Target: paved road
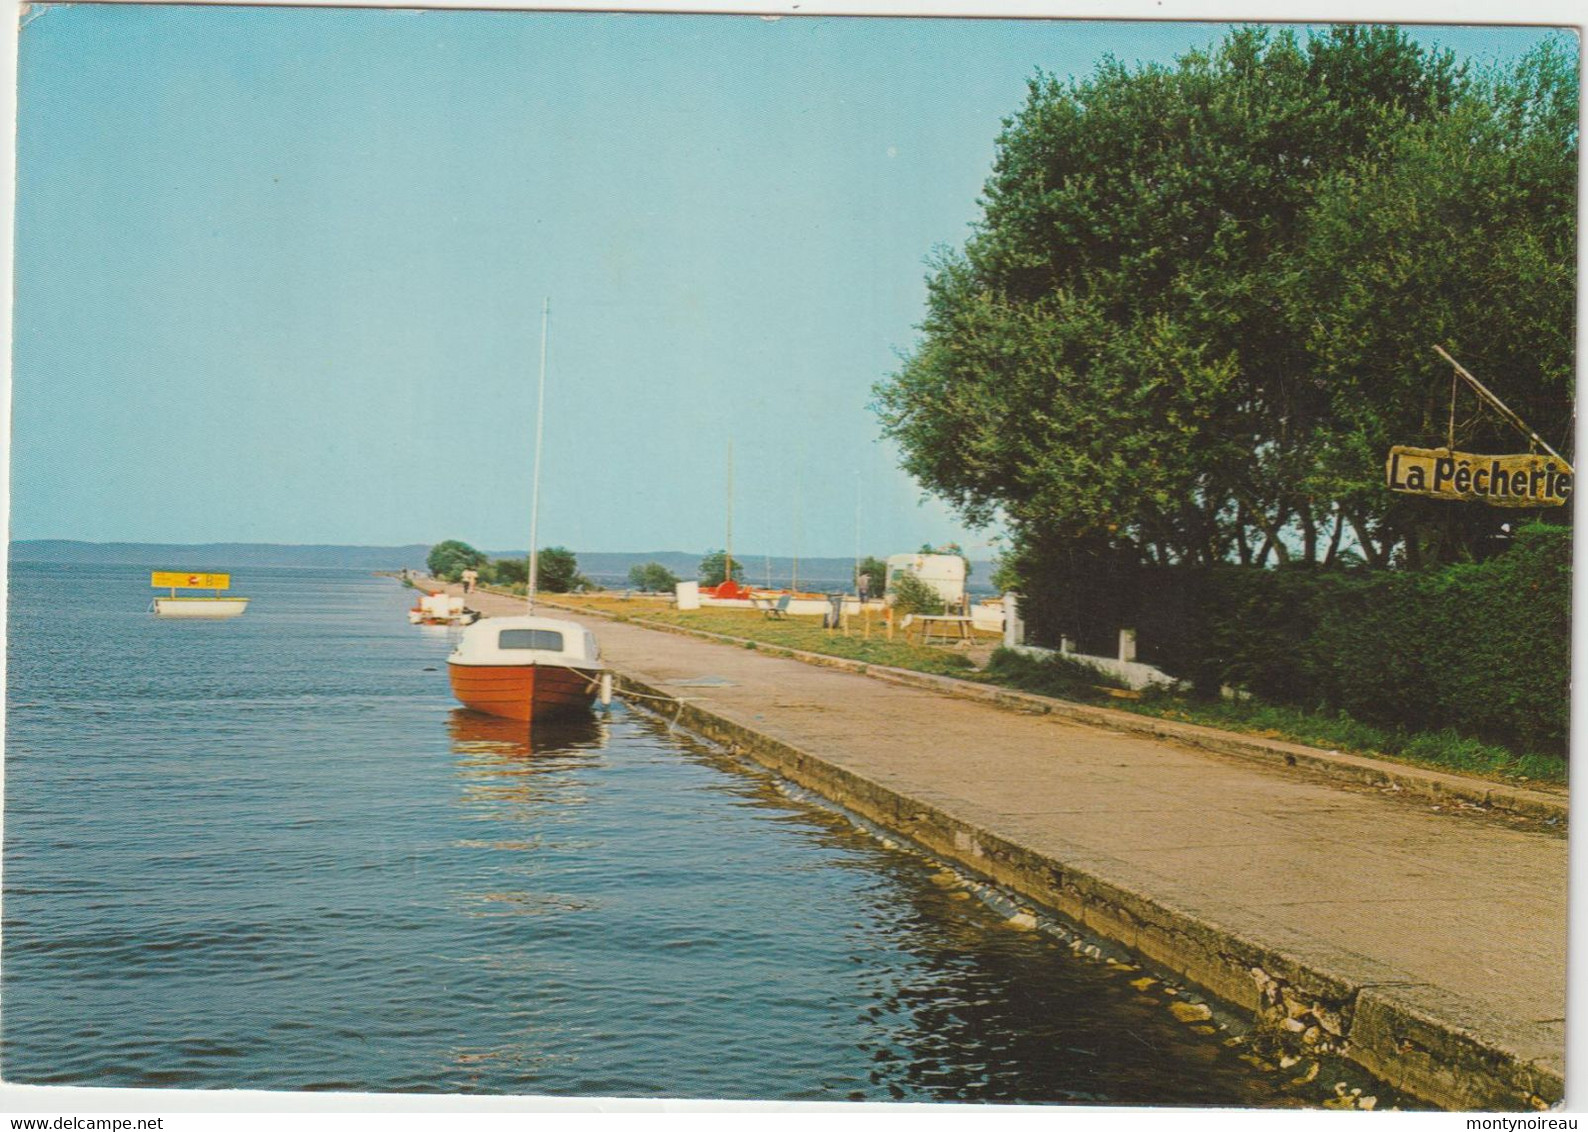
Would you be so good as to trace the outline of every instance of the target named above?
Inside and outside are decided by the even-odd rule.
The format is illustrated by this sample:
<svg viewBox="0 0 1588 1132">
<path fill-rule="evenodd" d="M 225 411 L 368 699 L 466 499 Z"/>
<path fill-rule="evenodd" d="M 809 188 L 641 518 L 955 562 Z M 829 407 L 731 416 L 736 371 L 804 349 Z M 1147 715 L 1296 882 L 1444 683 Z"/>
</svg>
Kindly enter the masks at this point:
<svg viewBox="0 0 1588 1132">
<path fill-rule="evenodd" d="M 1045 716 L 1032 716 L 689 637 L 590 618 L 610 664 L 718 715 L 965 819 L 1075 868 L 1190 911 L 1206 922 L 1304 957 L 1318 956 L 1362 986 L 1392 986 L 1399 997 L 1563 1075 L 1566 978 L 1567 842 L 1562 835 L 1513 828 L 1485 816 L 1438 811 L 1430 804 L 1333 784 L 1156 740 L 1113 733 Z M 473 599 L 486 612 L 520 612 L 523 605 L 487 594 Z"/>
</svg>

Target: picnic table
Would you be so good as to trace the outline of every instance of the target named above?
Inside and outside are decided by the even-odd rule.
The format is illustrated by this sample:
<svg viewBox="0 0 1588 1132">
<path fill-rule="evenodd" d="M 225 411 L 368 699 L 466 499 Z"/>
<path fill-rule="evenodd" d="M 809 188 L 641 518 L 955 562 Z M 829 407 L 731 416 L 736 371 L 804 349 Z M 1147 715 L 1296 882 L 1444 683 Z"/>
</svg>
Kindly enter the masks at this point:
<svg viewBox="0 0 1588 1132">
<path fill-rule="evenodd" d="M 946 641 L 969 641 L 973 639 L 973 619 L 970 615 L 944 614 L 940 615 L 914 615 L 910 623 L 921 625 L 921 645 L 931 644 L 934 635 Z"/>
</svg>

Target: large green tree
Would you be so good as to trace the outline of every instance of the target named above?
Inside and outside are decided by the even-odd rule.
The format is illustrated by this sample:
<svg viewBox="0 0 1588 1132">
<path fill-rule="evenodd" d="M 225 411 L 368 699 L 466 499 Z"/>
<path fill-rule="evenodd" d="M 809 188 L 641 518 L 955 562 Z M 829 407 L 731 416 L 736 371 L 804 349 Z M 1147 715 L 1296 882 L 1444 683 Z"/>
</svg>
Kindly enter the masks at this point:
<svg viewBox="0 0 1588 1132">
<path fill-rule="evenodd" d="M 887 569 L 886 562 L 873 556 L 866 556 L 860 563 L 857 569 L 857 581 L 859 576 L 864 576 L 867 580 L 868 593 L 873 596 L 881 596 L 885 590 Z"/>
<path fill-rule="evenodd" d="M 432 576 L 454 582 L 458 581 L 463 570 L 472 568 L 478 571 L 487 564 L 487 556 L 470 546 L 458 540 L 446 540 L 433 546 L 427 557 L 427 568 Z"/>
<path fill-rule="evenodd" d="M 1033 79 L 1025 108 L 1005 125 L 977 229 L 963 250 L 940 252 L 933 261 L 921 343 L 875 392 L 884 431 L 900 444 L 906 469 L 976 523 L 1004 515 L 1020 545 L 1056 540 L 1154 563 L 1332 561 L 1353 544 L 1378 565 L 1406 556 L 1417 537 L 1378 480 L 1403 390 L 1380 378 L 1407 356 L 1382 353 L 1386 340 L 1432 339 L 1443 271 L 1457 261 L 1469 272 L 1471 300 L 1445 304 L 1455 311 L 1481 310 L 1482 280 L 1494 282 L 1508 330 L 1497 340 L 1528 355 L 1522 374 L 1569 373 L 1572 208 L 1574 191 L 1576 75 L 1564 51 L 1548 48 L 1504 80 L 1467 76 L 1446 53 L 1425 51 L 1395 29 L 1344 26 L 1310 38 L 1239 28 L 1210 54 L 1190 53 L 1173 66 L 1127 67 L 1109 59 L 1087 80 Z M 1516 407 L 1564 428 L 1562 377 L 1524 376 L 1518 384 L 1541 395 Z M 1386 277 L 1410 258 L 1418 266 L 1387 296 Z M 1437 368 L 1425 344 L 1416 377 L 1426 384 Z M 1462 137 L 1476 145 L 1471 164 L 1458 171 Z M 1396 441 L 1437 443 L 1443 437 L 1417 431 Z M 1459 228 L 1463 248 L 1436 251 Z"/>
<path fill-rule="evenodd" d="M 569 592 L 589 581 L 579 573 L 576 555 L 565 547 L 550 547 L 539 550 L 536 566 L 537 588 L 541 592 L 560 593 Z"/>
<path fill-rule="evenodd" d="M 1313 480 L 1318 495 L 1336 500 L 1357 527 L 1357 542 L 1369 558 L 1383 564 L 1396 554 L 1409 565 L 1474 556 L 1514 512 L 1388 494 L 1382 487 L 1382 455 L 1391 444 L 1443 445 L 1451 436 L 1463 451 L 1520 452 L 1527 444 L 1464 386 L 1457 386 L 1452 420 L 1452 370 L 1431 348 L 1441 344 L 1563 453 L 1571 442 L 1573 401 L 1578 63 L 1559 41 L 1547 41 L 1517 63 L 1478 76 L 1447 114 L 1400 130 L 1386 154 L 1351 162 L 1321 185 L 1289 295 L 1293 321 L 1329 394 L 1330 425 Z"/>
</svg>

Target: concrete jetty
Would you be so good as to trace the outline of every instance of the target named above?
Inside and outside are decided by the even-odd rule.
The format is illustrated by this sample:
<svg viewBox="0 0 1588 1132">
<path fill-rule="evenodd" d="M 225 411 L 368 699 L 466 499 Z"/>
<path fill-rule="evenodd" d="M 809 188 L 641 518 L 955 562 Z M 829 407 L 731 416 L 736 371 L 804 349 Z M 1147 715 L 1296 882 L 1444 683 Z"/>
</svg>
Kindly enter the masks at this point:
<svg viewBox="0 0 1588 1132">
<path fill-rule="evenodd" d="M 876 822 L 1180 974 L 1307 1048 L 1339 1051 L 1395 1087 L 1447 1109 L 1521 1110 L 1554 1104 L 1564 1095 L 1568 858 L 1564 834 L 1541 823 L 1502 819 L 1478 807 L 1328 781 L 1301 769 L 1264 765 L 1158 738 L 1126 734 L 828 668 L 586 614 L 623 686 L 655 698 L 648 705 Z M 522 611 L 523 601 L 479 593 L 470 602 L 487 614 Z"/>
</svg>

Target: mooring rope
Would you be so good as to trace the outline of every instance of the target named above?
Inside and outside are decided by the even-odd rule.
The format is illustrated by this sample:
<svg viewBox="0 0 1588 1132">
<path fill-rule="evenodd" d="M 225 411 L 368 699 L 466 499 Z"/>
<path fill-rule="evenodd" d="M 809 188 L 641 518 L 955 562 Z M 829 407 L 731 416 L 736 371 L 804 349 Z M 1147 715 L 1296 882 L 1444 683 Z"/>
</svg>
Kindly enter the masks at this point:
<svg viewBox="0 0 1588 1132">
<path fill-rule="evenodd" d="M 651 700 L 660 703 L 672 703 L 677 707 L 673 719 L 669 725 L 670 729 L 678 724 L 684 705 L 692 701 L 685 697 L 640 692 L 630 689 L 625 689 L 614 693 L 626 699 Z M 487 592 L 502 596 L 514 597 L 519 596 L 488 583 L 475 585 L 474 592 Z M 586 682 L 588 691 L 600 691 L 601 677 L 592 677 L 579 670 L 575 670 Z M 440 579 L 428 578 L 429 582 L 436 583 Z"/>
</svg>

